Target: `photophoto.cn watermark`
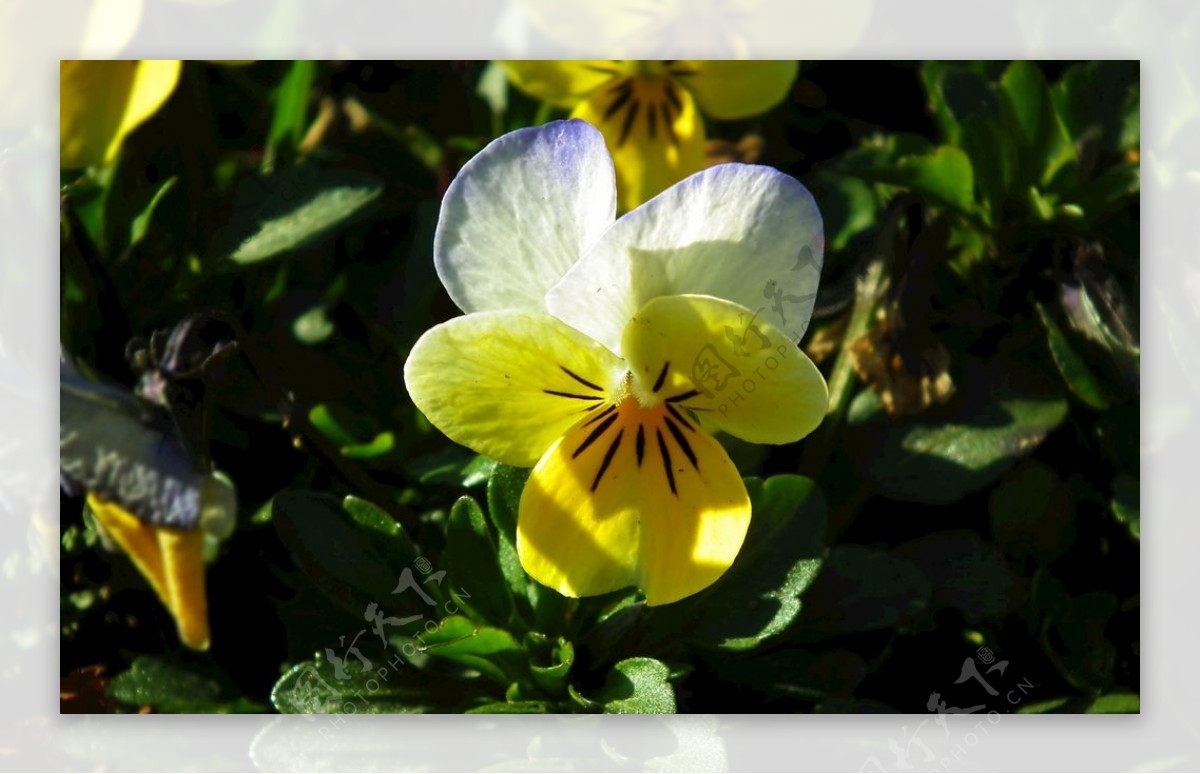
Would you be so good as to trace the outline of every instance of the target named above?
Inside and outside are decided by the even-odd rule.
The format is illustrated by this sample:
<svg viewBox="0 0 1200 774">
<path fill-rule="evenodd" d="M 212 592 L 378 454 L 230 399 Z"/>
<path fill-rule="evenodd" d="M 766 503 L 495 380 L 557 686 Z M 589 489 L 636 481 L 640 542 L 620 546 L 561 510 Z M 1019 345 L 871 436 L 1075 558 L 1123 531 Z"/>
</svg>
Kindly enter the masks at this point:
<svg viewBox="0 0 1200 774">
<path fill-rule="evenodd" d="M 892 768 L 888 768 L 876 755 L 868 758 L 860 768 L 860 772 L 919 771 L 954 772 L 956 763 L 969 756 L 972 751 L 986 741 L 992 727 L 1001 722 L 1004 715 L 1015 711 L 1038 687 L 1029 678 L 1013 673 L 1007 660 L 998 660 L 991 648 L 979 647 L 974 656 L 965 658 L 952 685 L 930 693 L 926 702 L 926 709 L 937 717 L 922 721 L 910 732 L 907 725 L 902 727 L 900 738 L 888 737 L 887 746 L 892 756 Z M 932 722 L 941 733 L 924 739 L 920 732 Z M 975 716 L 955 718 L 953 733 L 950 720 L 954 716 Z"/>
<path fill-rule="evenodd" d="M 361 686 L 351 694 L 347 689 L 330 683 L 314 665 L 308 665 L 299 674 L 287 694 L 291 704 L 306 711 L 297 714 L 309 721 L 316 721 L 316 715 L 321 714 L 327 722 L 317 730 L 323 736 L 328 737 L 345 722 L 345 716 L 359 714 L 370 704 L 370 698 L 411 667 L 409 661 L 417 656 L 425 646 L 424 637 L 437 632 L 444 624 L 445 617 L 460 613 L 458 601 L 471 599 L 466 589 L 449 590 L 450 599 L 440 604 L 425 589 L 431 584 L 440 590 L 448 572 L 444 570 L 434 572 L 431 563 L 424 556 L 413 560 L 413 565 L 402 570 L 392 595 L 414 593 L 431 611 L 403 617 L 387 616 L 377 602 L 371 601 L 364 609 L 363 620 L 371 626 L 360 629 L 347 641 L 348 634 L 340 636 L 337 647 L 324 648 L 325 659 L 333 668 L 333 679 L 340 682 L 356 680 Z M 367 635 L 364 645 L 378 638 L 384 655 L 372 660 L 363 651 L 359 641 Z M 308 710 L 326 709 L 330 695 L 341 698 L 340 711 L 313 712 Z M 391 638 L 403 638 L 396 654 Z M 421 581 L 413 572 L 413 567 L 425 577 Z"/>
</svg>

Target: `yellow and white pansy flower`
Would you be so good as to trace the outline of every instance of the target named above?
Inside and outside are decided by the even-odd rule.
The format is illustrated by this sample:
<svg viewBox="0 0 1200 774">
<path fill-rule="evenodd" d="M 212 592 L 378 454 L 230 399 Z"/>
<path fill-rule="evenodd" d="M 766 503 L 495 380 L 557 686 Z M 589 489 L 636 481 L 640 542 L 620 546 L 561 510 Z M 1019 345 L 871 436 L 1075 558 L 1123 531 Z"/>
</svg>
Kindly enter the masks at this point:
<svg viewBox="0 0 1200 774">
<path fill-rule="evenodd" d="M 798 346 L 815 300 L 823 246 L 821 217 L 809 192 L 798 181 L 769 167 L 727 163 L 693 175 L 617 221 L 614 167 L 600 133 L 584 121 L 569 120 L 516 131 L 495 140 L 463 167 L 444 197 L 434 244 L 436 269 L 451 298 L 466 314 L 430 329 L 415 345 L 405 365 L 405 382 L 415 404 L 448 438 L 508 465 L 533 468 L 518 509 L 517 548 L 522 567 L 535 579 L 569 597 L 591 596 L 637 585 L 652 606 L 674 602 L 712 585 L 735 560 L 751 519 L 751 503 L 737 468 L 707 429 L 721 430 L 751 442 L 779 444 L 797 441 L 817 427 L 827 411 L 825 379 Z"/>
<path fill-rule="evenodd" d="M 511 60 L 501 62 L 515 86 L 531 95 L 559 107 L 572 109 L 571 117 L 586 120 L 600 129 L 615 160 L 621 209 L 630 210 L 705 166 L 705 131 L 701 113 L 720 120 L 748 118 L 765 112 L 784 100 L 798 73 L 797 61 L 687 60 Z"/>
</svg>

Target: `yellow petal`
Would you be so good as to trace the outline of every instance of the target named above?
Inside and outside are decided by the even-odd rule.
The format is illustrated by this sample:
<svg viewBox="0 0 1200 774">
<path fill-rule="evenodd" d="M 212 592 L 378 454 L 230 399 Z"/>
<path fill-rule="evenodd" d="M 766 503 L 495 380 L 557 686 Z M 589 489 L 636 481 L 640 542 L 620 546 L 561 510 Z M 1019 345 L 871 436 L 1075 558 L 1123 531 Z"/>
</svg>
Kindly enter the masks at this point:
<svg viewBox="0 0 1200 774">
<path fill-rule="evenodd" d="M 163 560 L 163 569 L 170 601 L 169 608 L 175 619 L 180 640 L 186 646 L 195 650 L 203 651 L 208 649 L 210 640 L 207 610 L 203 556 L 203 533 L 198 530 L 186 531 L 169 528 L 160 528 L 156 531 Z"/>
<path fill-rule="evenodd" d="M 682 179 L 700 170 L 704 164 L 704 128 L 692 97 L 666 76 L 635 74 L 615 81 L 594 92 L 574 110 L 572 117 L 584 119 L 599 128 L 613 157 L 617 176 L 619 205 L 624 210 L 631 210 Z"/>
<path fill-rule="evenodd" d="M 177 83 L 181 65 L 180 61 L 135 61 L 63 61 L 60 66 L 60 163 L 63 168 L 78 168 L 112 160 L 125 136 L 157 111 L 169 96 Z"/>
<path fill-rule="evenodd" d="M 530 95 L 559 107 L 569 108 L 618 75 L 621 66 L 611 60 L 505 60 L 501 62 L 513 84 Z"/>
<path fill-rule="evenodd" d="M 87 497 L 88 505 L 102 528 L 131 560 L 145 579 L 149 582 L 163 604 L 170 610 L 170 596 L 164 570 L 162 556 L 154 526 L 143 522 L 116 504 L 105 500 L 90 492 Z"/>
<path fill-rule="evenodd" d="M 560 435 L 607 399 L 622 371 L 620 360 L 602 346 L 548 314 L 536 312 L 497 311 L 476 313 L 455 318 L 426 332 L 414 346 L 405 364 L 405 384 L 414 403 L 436 427 L 454 441 L 507 464 L 531 467 Z"/>
<path fill-rule="evenodd" d="M 181 642 L 189 648 L 202 651 L 208 649 L 210 640 L 208 623 L 203 556 L 203 534 L 199 531 L 187 531 L 150 525 L 145 523 L 116 504 L 89 493 L 88 504 L 100 525 L 113 539 L 151 585 L 162 603 L 175 620 Z"/>
<path fill-rule="evenodd" d="M 536 466 L 522 494 L 517 531 L 517 549 L 522 566 L 535 579 L 569 597 L 597 595 L 633 585 L 643 589 L 650 605 L 668 604 L 695 593 L 714 583 L 730 566 L 741 547 L 750 519 L 750 502 L 741 477 L 722 447 L 687 418 L 664 403 L 644 410 L 631 395 L 614 408 L 579 424 L 554 444 Z"/>
<path fill-rule="evenodd" d="M 621 347 L 634 377 L 634 390 L 646 404 L 661 400 L 702 414 L 706 422 L 749 442 L 778 444 L 794 442 L 810 433 L 821 423 L 828 409 L 828 388 L 819 370 L 791 339 L 761 317 L 762 309 L 754 311 L 732 302 L 706 296 L 663 296 L 647 302 L 627 325 Z"/>
<path fill-rule="evenodd" d="M 137 61 L 79 61 L 63 60 L 60 65 L 60 163 L 63 168 L 80 168 L 103 162 L 121 124 L 137 68 Z"/>
<path fill-rule="evenodd" d="M 768 60 L 750 61 L 728 60 L 692 60 L 673 63 L 670 70 L 684 86 L 690 90 L 705 115 L 720 119 L 737 119 L 750 117 L 767 111 L 783 101 L 795 81 L 798 71 L 798 62 L 791 60 Z"/>
<path fill-rule="evenodd" d="M 182 63 L 177 60 L 140 60 L 137 64 L 128 103 L 116 136 L 108 151 L 108 159 L 111 160 L 124 137 L 155 113 L 172 93 L 178 81 Z"/>
</svg>

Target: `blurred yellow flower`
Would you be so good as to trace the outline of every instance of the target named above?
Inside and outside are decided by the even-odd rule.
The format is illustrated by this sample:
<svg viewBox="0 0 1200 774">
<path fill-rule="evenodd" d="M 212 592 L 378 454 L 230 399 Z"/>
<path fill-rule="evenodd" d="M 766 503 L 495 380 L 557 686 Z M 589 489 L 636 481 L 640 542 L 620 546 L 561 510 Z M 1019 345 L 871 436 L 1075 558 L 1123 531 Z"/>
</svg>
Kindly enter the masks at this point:
<svg viewBox="0 0 1200 774">
<path fill-rule="evenodd" d="M 124 138 L 157 111 L 171 94 L 178 81 L 181 64 L 179 60 L 137 60 L 95 61 L 63 60 L 60 66 L 60 166 L 65 169 L 80 168 L 111 161 L 116 155 Z"/>
<path fill-rule="evenodd" d="M 582 118 L 600 129 L 615 163 L 620 207 L 628 211 L 705 166 L 705 132 L 700 112 L 717 119 L 742 119 L 762 113 L 783 101 L 799 70 L 796 61 L 609 60 L 531 61 L 502 61 L 512 83 L 530 95 L 562 108 L 572 108 L 572 118 Z"/>
</svg>

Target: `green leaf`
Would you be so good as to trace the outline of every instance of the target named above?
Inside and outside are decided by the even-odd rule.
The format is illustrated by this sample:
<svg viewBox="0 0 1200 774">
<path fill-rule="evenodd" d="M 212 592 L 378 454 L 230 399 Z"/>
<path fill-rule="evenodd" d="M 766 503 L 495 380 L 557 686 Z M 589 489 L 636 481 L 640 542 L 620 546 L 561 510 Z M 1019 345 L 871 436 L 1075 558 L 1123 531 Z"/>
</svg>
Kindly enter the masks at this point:
<svg viewBox="0 0 1200 774">
<path fill-rule="evenodd" d="M 1068 415 L 1067 401 L 1053 392 L 1037 372 L 1013 360 L 998 359 L 985 363 L 972 359 L 963 364 L 961 376 L 956 376 L 959 388 L 951 402 L 916 417 L 897 420 L 887 417 L 877 392 L 867 388 L 853 399 L 847 417 L 847 445 L 853 462 L 882 494 L 896 499 L 932 503 L 950 503 L 993 482 L 1023 456 L 1035 449 Z"/>
<path fill-rule="evenodd" d="M 462 601 L 463 606 L 473 611 L 483 620 L 499 625 L 508 625 L 514 614 L 513 600 L 504 574 L 499 563 L 497 547 L 481 509 L 473 498 L 465 496 L 459 499 L 451 509 L 447 527 L 447 545 L 446 558 L 449 572 L 471 595 L 469 601 Z"/>
<path fill-rule="evenodd" d="M 528 469 L 497 465 L 488 483 L 487 496 L 489 517 L 498 534 L 498 551 L 500 566 L 513 596 L 524 616 L 533 618 L 533 627 L 540 632 L 556 635 L 565 633 L 564 616 L 568 600 L 557 592 L 532 581 L 522 567 L 516 549 L 516 531 L 521 495 L 530 473 Z"/>
<path fill-rule="evenodd" d="M 878 210 L 878 202 L 870 186 L 859 178 L 822 171 L 805 179 L 806 184 L 812 192 L 817 201 L 821 201 L 821 212 L 826 238 L 826 251 L 833 252 L 844 250 L 852 238 L 875 224 Z"/>
<path fill-rule="evenodd" d="M 285 491 L 275 497 L 272 510 L 272 523 L 302 572 L 311 583 L 349 614 L 360 619 L 369 603 L 385 604 L 394 601 L 392 594 L 400 568 L 389 564 L 377 549 L 377 535 L 359 524 L 333 496 L 311 492 Z M 396 554 L 388 552 L 389 558 L 394 561 Z"/>
<path fill-rule="evenodd" d="M 452 487 L 471 488 L 487 482 L 498 464 L 490 458 L 476 454 L 462 447 L 453 445 L 445 447 L 403 463 L 404 473 L 420 483 Z"/>
<path fill-rule="evenodd" d="M 500 654 L 517 653 L 522 651 L 520 644 L 505 630 L 478 624 L 465 616 L 455 615 L 442 620 L 435 632 L 422 632 L 423 650 L 431 655 L 448 656 L 464 655 L 483 656 L 492 656 Z"/>
<path fill-rule="evenodd" d="M 638 657 L 623 660 L 617 663 L 609 673 L 604 686 L 597 698 L 605 713 L 614 714 L 673 714 L 676 710 L 675 693 L 669 682 L 670 671 L 665 664 L 652 658 Z"/>
<path fill-rule="evenodd" d="M 974 179 L 970 158 L 961 149 L 949 146 L 943 146 L 926 155 L 910 155 L 901 157 L 893 166 L 877 167 L 859 173 L 864 179 L 900 186 L 966 214 L 975 212 Z"/>
<path fill-rule="evenodd" d="M 1140 699 L 1137 694 L 1127 693 L 1114 693 L 1093 698 L 1083 698 L 1061 697 L 1035 703 L 1021 705 L 1016 711 L 1021 714 L 1046 714 L 1050 713 L 1071 714 L 1140 714 Z"/>
<path fill-rule="evenodd" d="M 986 124 L 997 124 L 1002 116 L 1001 102 L 992 84 L 981 74 L 960 64 L 943 61 L 930 61 L 921 66 L 920 73 L 934 117 L 948 142 L 959 147 L 964 147 L 963 134 L 966 124 L 976 118 Z"/>
<path fill-rule="evenodd" d="M 389 431 L 377 433 L 370 442 L 361 442 L 336 418 L 331 407 L 323 402 L 312 407 L 309 412 L 309 420 L 316 427 L 331 441 L 339 446 L 339 450 L 344 457 L 356 459 L 372 459 L 385 455 L 395 447 L 395 436 Z"/>
<path fill-rule="evenodd" d="M 996 546 L 984 542 L 978 534 L 970 530 L 953 530 L 931 534 L 903 544 L 894 549 L 896 556 L 910 561 L 919 568 L 931 582 L 933 591 L 931 602 L 934 611 L 947 607 L 958 608 L 968 624 L 975 625 L 985 618 L 998 617 L 1016 607 L 1023 597 L 1025 590 L 1007 564 L 1002 553 Z"/>
<path fill-rule="evenodd" d="M 1084 357 L 1077 352 L 1052 317 L 1041 304 L 1035 304 L 1039 318 L 1047 332 L 1047 343 L 1054 362 L 1067 385 L 1073 393 L 1088 406 L 1097 410 L 1105 410 L 1110 404 L 1100 379 L 1088 365 Z"/>
<path fill-rule="evenodd" d="M 1057 84 L 1051 89 L 1051 96 L 1057 112 L 1071 139 L 1077 142 L 1090 133 L 1096 133 L 1095 142 L 1104 150 L 1117 153 L 1136 148 L 1140 142 L 1140 86 L 1138 62 L 1126 60 L 1100 60 L 1072 65 Z"/>
<path fill-rule="evenodd" d="M 501 702 L 493 702 L 469 709 L 466 714 L 547 714 L 555 712 L 552 705 L 544 701 L 523 700 L 525 701 Z"/>
<path fill-rule="evenodd" d="M 711 588 L 694 597 L 652 610 L 653 625 L 662 637 L 681 636 L 699 643 L 730 650 L 743 650 L 755 647 L 786 629 L 801 611 L 801 594 L 809 587 L 821 567 L 827 517 L 824 499 L 813 480 L 797 475 L 779 475 L 762 482 L 749 478 L 746 483 L 752 502 L 752 520 L 745 542 L 732 567 Z"/>
<path fill-rule="evenodd" d="M 1062 166 L 1074 160 L 1074 150 L 1059 122 L 1045 79 L 1038 65 L 1024 60 L 1012 63 L 1001 78 L 1001 90 L 1005 98 L 1006 128 L 1016 140 L 1019 151 L 1018 185 L 1022 188 L 1029 185 L 1046 185 Z"/>
<path fill-rule="evenodd" d="M 423 630 L 418 637 L 413 638 L 423 652 L 466 666 L 503 685 L 511 684 L 519 663 L 525 662 L 523 650 L 518 642 L 505 630 L 478 624 L 465 616 L 453 615 L 442 620 L 435 631 Z"/>
<path fill-rule="evenodd" d="M 961 133 L 961 146 L 971 160 L 975 183 L 986 206 L 989 219 L 994 222 L 1000 215 L 1004 199 L 1013 190 L 1018 154 L 1013 139 L 995 119 L 976 115 L 968 118 L 963 125 Z"/>
<path fill-rule="evenodd" d="M 149 706 L 163 713 L 259 713 L 265 711 L 263 706 L 244 698 L 231 698 L 216 679 L 206 676 L 195 668 L 169 662 L 159 657 L 151 656 L 137 656 L 130 669 L 116 676 L 108 685 L 106 693 L 113 698 L 136 707 Z"/>
<path fill-rule="evenodd" d="M 255 264 L 313 244 L 365 214 L 382 195 L 383 185 L 374 175 L 351 170 L 322 170 L 310 163 L 289 168 L 273 175 L 250 178 L 239 187 L 230 220 L 214 237 L 211 252 L 218 258 L 228 258 L 238 265 Z"/>
<path fill-rule="evenodd" d="M 130 225 L 129 240 L 130 247 L 136 246 L 142 241 L 153 218 L 156 210 L 160 203 L 175 186 L 178 181 L 178 177 L 170 177 L 157 190 L 144 210 L 133 218 Z"/>
<path fill-rule="evenodd" d="M 1097 591 L 1068 599 L 1065 609 L 1053 616 L 1042 638 L 1043 648 L 1064 678 L 1073 686 L 1082 690 L 1103 690 L 1111 687 L 1117 658 L 1117 649 L 1105 635 L 1105 629 L 1118 609 L 1117 597 L 1112 593 Z"/>
<path fill-rule="evenodd" d="M 268 132 L 266 156 L 264 166 L 268 168 L 273 165 L 281 149 L 286 150 L 289 156 L 294 156 L 306 129 L 308 108 L 316 71 L 316 62 L 308 60 L 297 60 L 291 64 L 274 96 L 275 105 L 271 124 Z"/>
<path fill-rule="evenodd" d="M 1062 555 L 1069 547 L 1074 537 L 1074 504 L 1068 489 L 1051 467 L 1037 463 L 1026 463 L 1011 473 L 992 491 L 989 501 L 990 526 L 993 537 L 1010 555 L 1017 558 L 1034 557 L 1042 564 L 1046 564 Z"/>
<path fill-rule="evenodd" d="M 848 544 L 833 547 L 812 587 L 805 595 L 805 604 L 792 635 L 802 641 L 822 640 L 831 636 L 863 632 L 895 627 L 902 629 L 911 622 L 928 615 L 932 590 L 929 580 L 914 563 L 886 551 L 870 547 Z"/>
<path fill-rule="evenodd" d="M 371 534 L 372 544 L 379 548 L 389 567 L 401 567 L 409 565 L 422 554 L 398 522 L 384 510 L 371 502 L 350 495 L 345 497 L 342 503 L 343 509 L 356 524 L 365 529 Z"/>
<path fill-rule="evenodd" d="M 435 675 L 416 668 L 390 651 L 381 656 L 371 655 L 366 664 L 351 656 L 342 656 L 341 672 L 324 654 L 318 654 L 314 659 L 293 665 L 276 683 L 271 693 L 271 703 L 281 714 L 402 714 L 455 711 L 478 702 L 478 698 L 461 696 L 464 688 L 442 675 Z"/>
<path fill-rule="evenodd" d="M 1069 704 L 1072 700 L 1067 697 L 1062 697 L 1028 704 L 1023 704 L 1015 711 L 1019 714 L 1047 714 L 1057 712 Z"/>
<path fill-rule="evenodd" d="M 1093 700 L 1084 711 L 1087 714 L 1140 714 L 1140 698 L 1137 694 L 1127 693 L 1117 693 L 1100 696 Z"/>
<path fill-rule="evenodd" d="M 1113 495 L 1110 504 L 1111 510 L 1119 522 L 1126 526 L 1133 538 L 1140 541 L 1140 483 L 1138 479 L 1127 474 L 1122 474 L 1115 478 L 1112 485 Z"/>
<path fill-rule="evenodd" d="M 575 651 L 572 643 L 560 637 L 551 653 L 552 663 L 546 666 L 531 663 L 530 668 L 534 681 L 541 690 L 550 695 L 555 696 L 562 694 L 566 687 L 566 681 L 575 660 Z"/>
</svg>

